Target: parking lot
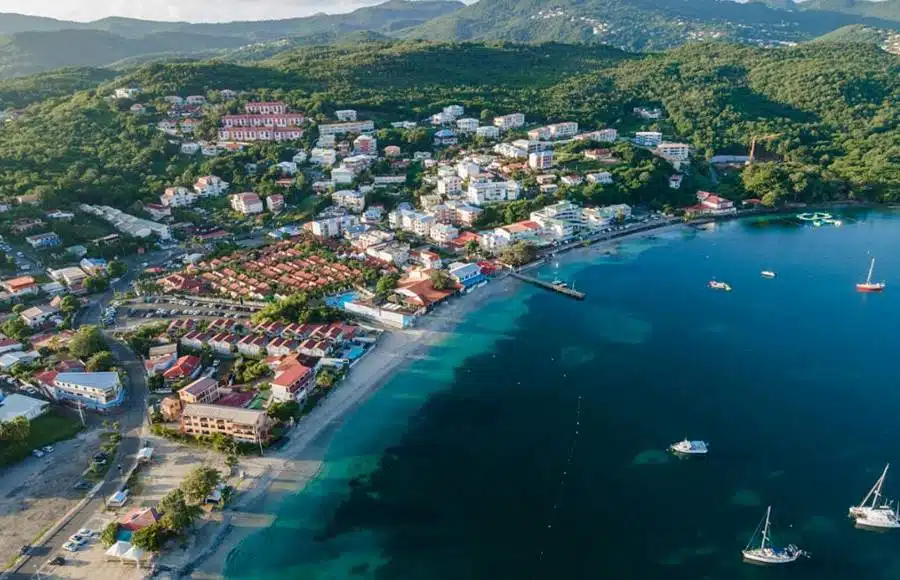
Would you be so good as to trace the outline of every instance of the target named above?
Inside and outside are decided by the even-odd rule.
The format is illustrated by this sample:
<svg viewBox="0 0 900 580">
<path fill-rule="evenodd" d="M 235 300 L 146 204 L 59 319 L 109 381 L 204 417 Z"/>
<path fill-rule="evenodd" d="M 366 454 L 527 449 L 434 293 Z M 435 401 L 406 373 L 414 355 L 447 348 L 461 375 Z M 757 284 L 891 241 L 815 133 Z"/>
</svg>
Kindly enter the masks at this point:
<svg viewBox="0 0 900 580">
<path fill-rule="evenodd" d="M 232 318 L 248 318 L 259 309 L 253 306 L 245 306 L 217 303 L 208 303 L 196 301 L 161 298 L 153 298 L 145 300 L 140 299 L 127 301 L 118 306 L 110 320 L 110 325 L 117 321 L 120 326 L 126 325 L 143 320 L 168 320 L 173 318 L 188 317 L 199 319 Z"/>
</svg>

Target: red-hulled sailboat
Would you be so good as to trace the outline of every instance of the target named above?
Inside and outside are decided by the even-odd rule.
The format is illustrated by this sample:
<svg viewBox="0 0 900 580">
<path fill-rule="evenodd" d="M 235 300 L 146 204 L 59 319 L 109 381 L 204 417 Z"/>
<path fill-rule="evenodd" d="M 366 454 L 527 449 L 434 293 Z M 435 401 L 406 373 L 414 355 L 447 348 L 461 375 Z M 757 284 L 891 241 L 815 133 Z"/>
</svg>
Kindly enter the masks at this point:
<svg viewBox="0 0 900 580">
<path fill-rule="evenodd" d="M 872 282 L 872 276 L 874 268 L 875 259 L 872 258 L 868 272 L 867 278 L 865 282 L 856 284 L 856 288 L 858 292 L 872 293 L 873 292 L 882 292 L 887 284 L 884 282 Z"/>
</svg>

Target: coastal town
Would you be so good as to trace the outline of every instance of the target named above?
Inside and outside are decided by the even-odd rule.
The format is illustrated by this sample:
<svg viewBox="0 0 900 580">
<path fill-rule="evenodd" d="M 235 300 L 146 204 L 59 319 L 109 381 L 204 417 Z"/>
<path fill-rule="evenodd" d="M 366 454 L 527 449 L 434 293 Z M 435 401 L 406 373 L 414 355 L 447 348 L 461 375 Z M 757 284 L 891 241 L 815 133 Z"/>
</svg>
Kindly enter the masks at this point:
<svg viewBox="0 0 900 580">
<path fill-rule="evenodd" d="M 202 543 L 183 543 L 195 530 L 221 527 L 228 511 L 266 487 L 272 459 L 316 438 L 329 422 L 373 391 L 420 341 L 439 339 L 449 308 L 565 252 L 683 222 L 732 216 L 760 205 L 760 200 L 733 201 L 696 187 L 692 175 L 693 148 L 656 129 L 665 111 L 648 105 L 634 108 L 628 135 L 612 127 L 585 128 L 564 119 L 548 124 L 532 122 L 519 112 L 493 116 L 449 102 L 426 119 L 381 121 L 349 108 L 334 109 L 327 119 L 313 119 L 284 103 L 224 89 L 209 95 L 159 95 L 121 86 L 107 98 L 164 135 L 191 169 L 183 182 L 165 184 L 150 200 L 127 207 L 83 203 L 48 210 L 35 195 L 4 204 L 1 249 L 6 258 L 0 329 L 0 419 L 5 486 L 12 490 L 52 477 L 68 486 L 65 494 L 24 504 L 12 496 L 0 517 L 21 516 L 22 525 L 0 543 L 8 572 L 90 578 L 190 569 L 205 553 Z M 680 207 L 632 206 L 621 202 L 618 185 L 637 169 L 686 200 Z M 713 161 L 723 171 L 748 163 L 752 157 L 731 155 Z M 566 280 L 538 280 L 552 290 L 568 288 Z M 200 134 L 214 120 L 216 134 Z M 230 172 L 198 173 L 217 166 Z"/>
</svg>

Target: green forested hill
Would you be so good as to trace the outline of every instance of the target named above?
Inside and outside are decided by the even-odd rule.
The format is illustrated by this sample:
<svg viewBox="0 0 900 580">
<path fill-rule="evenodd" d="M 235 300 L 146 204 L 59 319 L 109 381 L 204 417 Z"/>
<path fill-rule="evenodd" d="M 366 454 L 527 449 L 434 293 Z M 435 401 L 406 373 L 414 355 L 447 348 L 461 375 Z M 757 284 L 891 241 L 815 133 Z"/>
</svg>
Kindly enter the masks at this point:
<svg viewBox="0 0 900 580">
<path fill-rule="evenodd" d="M 103 98 L 115 85 L 138 84 L 148 102 L 169 93 L 190 94 L 224 88 L 249 91 L 257 98 L 280 98 L 313 117 L 323 118 L 338 108 L 353 107 L 380 122 L 421 118 L 442 106 L 460 102 L 476 117 L 523 110 L 532 121 L 577 120 L 587 127 L 632 125 L 631 109 L 637 104 L 662 105 L 669 116 L 659 124 L 668 138 L 692 142 L 701 156 L 717 151 L 745 151 L 752 136 L 775 135 L 772 147 L 784 157 L 782 181 L 792 183 L 796 196 L 809 199 L 847 196 L 900 201 L 900 59 L 873 46 L 818 43 L 775 50 L 714 43 L 691 45 L 659 54 L 635 55 L 600 46 L 404 42 L 302 48 L 253 66 L 217 62 L 150 64 L 97 90 L 32 106 L 22 120 L 8 124 L 0 134 L 0 192 L 8 196 L 39 190 L 53 206 L 77 200 L 128 206 L 135 200 L 155 198 L 164 186 L 201 171 L 239 179 L 244 160 L 229 155 L 203 162 L 202 166 L 187 168 L 171 144 L 144 119 L 125 112 Z"/>
<path fill-rule="evenodd" d="M 797 6 L 803 10 L 810 10 L 829 11 L 896 21 L 900 22 L 900 0 L 809 0 Z"/>
<path fill-rule="evenodd" d="M 11 108 L 20 108 L 46 99 L 70 95 L 76 92 L 92 88 L 104 82 L 116 77 L 118 73 L 106 69 L 90 68 L 68 68 L 40 74 L 0 81 L 0 110 Z"/>
<path fill-rule="evenodd" d="M 630 50 L 659 50 L 698 40 L 725 39 L 760 45 L 809 40 L 851 23 L 900 29 L 900 20 L 878 20 L 878 15 L 799 8 L 806 5 L 775 5 L 771 2 L 755 2 L 741 3 L 723 0 L 558 0 L 481 0 L 476 3 L 401 33 L 406 37 L 446 41 L 455 40 L 499 40 L 539 42 L 551 41 L 604 43 Z M 864 1 L 859 4 L 876 4 Z"/>
<path fill-rule="evenodd" d="M 83 66 L 98 67 L 116 64 L 140 62 L 167 57 L 209 57 L 221 52 L 223 56 L 230 57 L 229 49 L 244 48 L 236 56 L 247 56 L 260 49 L 259 43 L 269 43 L 267 49 L 269 54 L 299 45 L 337 41 L 354 34 L 370 32 L 376 35 L 385 35 L 397 30 L 416 26 L 426 21 L 459 9 L 463 4 L 450 0 L 390 0 L 382 5 L 361 8 L 346 14 L 320 14 L 309 17 L 267 21 L 205 24 L 147 21 L 123 18 L 108 18 L 89 23 L 69 22 L 12 14 L 0 14 L 0 56 L 0 78 L 27 75 L 62 67 Z"/>
</svg>

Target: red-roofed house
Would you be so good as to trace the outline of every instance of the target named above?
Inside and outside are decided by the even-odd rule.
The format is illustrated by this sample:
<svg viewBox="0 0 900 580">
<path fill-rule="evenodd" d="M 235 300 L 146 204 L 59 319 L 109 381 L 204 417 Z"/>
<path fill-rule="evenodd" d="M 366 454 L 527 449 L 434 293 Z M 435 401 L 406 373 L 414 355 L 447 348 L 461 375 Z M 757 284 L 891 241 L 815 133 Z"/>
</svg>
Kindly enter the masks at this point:
<svg viewBox="0 0 900 580">
<path fill-rule="evenodd" d="M 174 274 L 160 279 L 156 282 L 167 292 L 177 292 L 191 294 L 198 294 L 202 289 L 203 283 L 200 279 L 180 274 Z"/>
<path fill-rule="evenodd" d="M 119 526 L 124 529 L 133 532 L 140 530 L 158 522 L 160 517 L 158 512 L 153 507 L 148 508 L 134 508 L 128 512 L 118 520 Z"/>
<path fill-rule="evenodd" d="M 234 345 L 238 342 L 239 338 L 235 335 L 226 332 L 222 332 L 210 338 L 208 343 L 214 352 L 227 355 L 232 353 Z"/>
<path fill-rule="evenodd" d="M 312 369 L 298 363 L 295 363 L 277 373 L 271 384 L 273 398 L 278 401 L 289 401 L 291 400 L 300 401 L 304 400 L 314 384 L 315 374 Z"/>
<path fill-rule="evenodd" d="M 145 371 L 148 377 L 151 377 L 166 371 L 176 364 L 178 358 L 176 353 L 171 353 L 148 359 L 144 361 Z"/>
<path fill-rule="evenodd" d="M 261 356 L 264 352 L 267 341 L 265 337 L 261 336 L 247 335 L 237 343 L 238 352 L 244 355 L 255 356 Z"/>
<path fill-rule="evenodd" d="M 39 288 L 33 277 L 29 276 L 22 276 L 19 277 L 3 281 L 2 286 L 13 296 L 20 296 L 38 293 Z"/>
<path fill-rule="evenodd" d="M 186 355 L 179 358 L 174 365 L 163 373 L 163 377 L 169 381 L 180 380 L 186 378 L 193 378 L 199 371 L 201 367 L 201 359 L 193 355 Z"/>
<path fill-rule="evenodd" d="M 245 407 L 255 396 L 253 392 L 234 392 L 225 395 L 216 401 L 216 405 L 240 408 Z"/>
<path fill-rule="evenodd" d="M 710 192 L 702 191 L 697 191 L 697 198 L 701 206 L 710 210 L 710 213 L 731 213 L 735 211 L 733 202 Z"/>
</svg>

